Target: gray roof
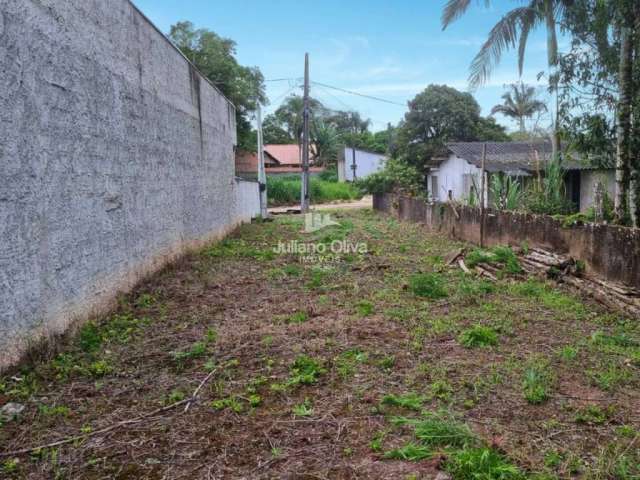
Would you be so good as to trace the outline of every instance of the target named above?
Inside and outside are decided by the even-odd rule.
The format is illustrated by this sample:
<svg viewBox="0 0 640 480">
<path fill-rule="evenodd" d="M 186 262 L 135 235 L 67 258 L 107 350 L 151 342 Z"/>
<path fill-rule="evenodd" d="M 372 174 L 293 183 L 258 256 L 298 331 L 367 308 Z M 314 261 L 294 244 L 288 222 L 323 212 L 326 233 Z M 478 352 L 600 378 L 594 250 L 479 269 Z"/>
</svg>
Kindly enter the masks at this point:
<svg viewBox="0 0 640 480">
<path fill-rule="evenodd" d="M 512 175 L 525 176 L 533 172 L 544 168 L 546 162 L 551 159 L 552 150 L 550 141 L 543 142 L 486 142 L 487 148 L 487 154 L 485 168 L 488 172 L 505 172 Z M 447 144 L 448 151 L 476 166 L 481 167 L 484 142 L 457 142 Z M 593 169 L 574 154 L 564 158 L 563 166 L 569 170 Z"/>
</svg>

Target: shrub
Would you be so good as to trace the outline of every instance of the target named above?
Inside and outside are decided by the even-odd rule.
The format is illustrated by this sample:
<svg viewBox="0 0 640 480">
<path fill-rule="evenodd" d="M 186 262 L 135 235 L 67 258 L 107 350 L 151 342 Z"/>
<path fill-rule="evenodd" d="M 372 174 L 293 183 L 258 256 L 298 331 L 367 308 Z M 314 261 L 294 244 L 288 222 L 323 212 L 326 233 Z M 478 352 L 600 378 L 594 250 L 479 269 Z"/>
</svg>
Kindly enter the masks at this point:
<svg viewBox="0 0 640 480">
<path fill-rule="evenodd" d="M 424 179 L 422 174 L 414 167 L 407 164 L 397 159 L 388 159 L 384 169 L 356 182 L 357 186 L 365 192 L 372 194 L 391 193 L 391 192 L 400 193 L 412 196 L 422 196 L 425 192 L 423 184 Z"/>
</svg>

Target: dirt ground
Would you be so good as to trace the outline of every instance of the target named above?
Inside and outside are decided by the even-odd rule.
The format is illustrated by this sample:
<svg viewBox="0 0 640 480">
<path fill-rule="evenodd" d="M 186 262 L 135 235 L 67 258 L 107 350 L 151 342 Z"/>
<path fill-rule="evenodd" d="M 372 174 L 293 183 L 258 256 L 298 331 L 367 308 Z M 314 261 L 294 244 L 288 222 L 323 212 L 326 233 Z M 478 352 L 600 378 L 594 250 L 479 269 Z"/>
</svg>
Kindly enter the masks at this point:
<svg viewBox="0 0 640 480">
<path fill-rule="evenodd" d="M 29 362 L 0 380 L 0 407 L 10 401 L 25 406 L 23 413 L 0 421 L 0 478 L 58 479 L 422 479 L 451 476 L 455 479 L 567 478 L 640 479 L 640 332 L 638 321 L 619 317 L 540 280 L 528 280 L 515 272 L 492 284 L 446 266 L 445 257 L 461 245 L 366 209 L 338 211 L 331 215 L 340 225 L 305 234 L 301 217 L 277 216 L 274 221 L 246 225 L 222 242 L 192 254 L 139 286 L 113 313 L 85 325 L 54 358 Z M 299 252 L 309 248 L 326 249 L 324 253 Z"/>
</svg>

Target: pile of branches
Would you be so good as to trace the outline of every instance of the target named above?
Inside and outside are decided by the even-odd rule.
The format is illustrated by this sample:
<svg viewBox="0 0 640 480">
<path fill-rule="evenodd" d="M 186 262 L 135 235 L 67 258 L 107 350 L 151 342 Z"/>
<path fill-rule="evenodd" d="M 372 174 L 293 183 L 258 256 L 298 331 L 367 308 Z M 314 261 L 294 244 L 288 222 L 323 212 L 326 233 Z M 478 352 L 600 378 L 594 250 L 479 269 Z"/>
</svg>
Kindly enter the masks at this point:
<svg viewBox="0 0 640 480">
<path fill-rule="evenodd" d="M 640 290 L 623 284 L 600 279 L 595 276 L 585 274 L 584 264 L 567 255 L 563 255 L 539 248 L 530 248 L 526 250 L 514 249 L 514 253 L 517 254 L 522 272 L 520 276 L 533 276 L 547 278 L 569 286 L 581 294 L 594 299 L 608 308 L 633 317 L 640 317 Z M 497 265 L 491 262 L 484 262 L 473 267 L 476 274 L 494 281 L 501 277 L 504 271 L 499 264 Z M 470 274 L 472 270 L 465 264 L 465 251 L 462 249 L 449 257 L 448 262 L 451 266 L 457 262 L 461 269 Z"/>
</svg>

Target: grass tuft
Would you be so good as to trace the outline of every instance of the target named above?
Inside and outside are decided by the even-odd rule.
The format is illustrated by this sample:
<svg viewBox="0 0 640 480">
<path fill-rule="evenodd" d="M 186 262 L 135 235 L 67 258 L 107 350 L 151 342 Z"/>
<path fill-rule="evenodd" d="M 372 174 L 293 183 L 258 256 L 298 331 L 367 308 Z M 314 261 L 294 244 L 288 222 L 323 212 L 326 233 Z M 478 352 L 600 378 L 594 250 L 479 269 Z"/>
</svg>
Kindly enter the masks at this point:
<svg viewBox="0 0 640 480">
<path fill-rule="evenodd" d="M 462 332 L 459 337 L 460 344 L 467 348 L 485 347 L 498 345 L 498 334 L 493 328 L 478 324 Z"/>
<path fill-rule="evenodd" d="M 414 274 L 409 281 L 409 289 L 415 296 L 424 298 L 435 299 L 443 298 L 449 296 L 443 284 L 441 276 L 435 273 L 421 273 L 419 274 Z"/>
</svg>

